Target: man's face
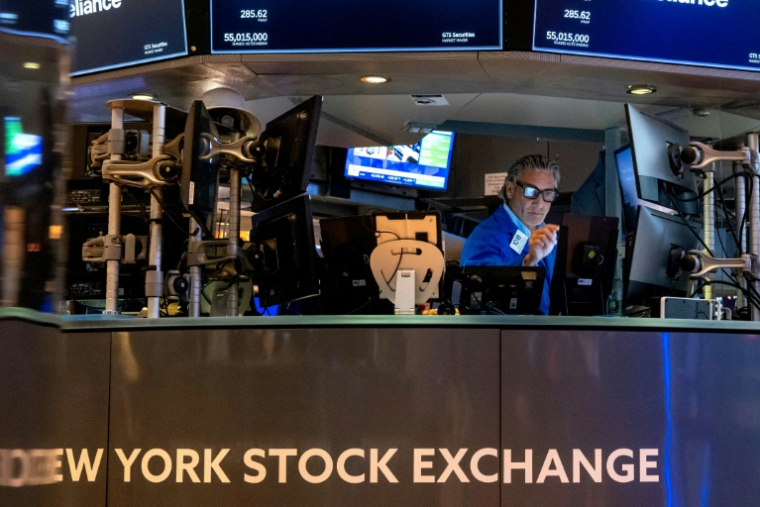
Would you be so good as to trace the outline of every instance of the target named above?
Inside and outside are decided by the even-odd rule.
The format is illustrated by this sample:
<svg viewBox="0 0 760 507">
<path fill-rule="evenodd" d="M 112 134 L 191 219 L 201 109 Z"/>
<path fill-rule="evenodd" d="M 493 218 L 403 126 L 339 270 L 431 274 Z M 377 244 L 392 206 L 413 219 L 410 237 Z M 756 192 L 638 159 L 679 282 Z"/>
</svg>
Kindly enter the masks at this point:
<svg viewBox="0 0 760 507">
<path fill-rule="evenodd" d="M 506 186 L 506 196 L 508 200 L 508 206 L 512 211 L 524 224 L 530 228 L 534 228 L 542 222 L 543 222 L 551 207 L 551 203 L 544 201 L 543 195 L 539 195 L 536 199 L 529 199 L 523 196 L 523 188 L 518 185 L 514 182 L 507 181 Z M 551 190 L 555 189 L 555 181 L 551 171 L 531 170 L 522 170 L 516 180 L 525 185 L 531 185 L 541 190 Z"/>
</svg>

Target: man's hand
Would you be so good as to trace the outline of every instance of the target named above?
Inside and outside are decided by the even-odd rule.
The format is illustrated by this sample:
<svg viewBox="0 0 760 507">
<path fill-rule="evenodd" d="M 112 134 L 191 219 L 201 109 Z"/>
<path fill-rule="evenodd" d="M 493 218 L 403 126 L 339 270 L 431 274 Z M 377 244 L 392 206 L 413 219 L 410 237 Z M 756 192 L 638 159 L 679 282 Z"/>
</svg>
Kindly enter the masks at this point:
<svg viewBox="0 0 760 507">
<path fill-rule="evenodd" d="M 529 239 L 529 251 L 523 261 L 523 266 L 536 266 L 539 261 L 551 253 L 557 243 L 557 233 L 560 227 L 552 223 L 533 231 Z"/>
</svg>

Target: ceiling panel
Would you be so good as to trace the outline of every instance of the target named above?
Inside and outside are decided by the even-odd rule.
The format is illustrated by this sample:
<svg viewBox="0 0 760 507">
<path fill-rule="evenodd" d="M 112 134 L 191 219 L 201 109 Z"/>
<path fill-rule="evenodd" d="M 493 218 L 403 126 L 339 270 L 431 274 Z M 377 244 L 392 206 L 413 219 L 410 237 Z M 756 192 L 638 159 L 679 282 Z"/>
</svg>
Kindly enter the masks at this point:
<svg viewBox="0 0 760 507">
<path fill-rule="evenodd" d="M 628 84 L 642 82 L 657 85 L 658 93 L 635 101 L 655 112 L 684 110 L 674 116 L 700 136 L 731 135 L 756 128 L 760 113 L 760 73 L 755 73 L 541 53 L 487 52 L 275 55 L 216 55 L 191 57 L 73 79 L 75 93 L 71 106 L 74 121 L 107 121 L 110 116 L 104 102 L 138 91 L 152 91 L 163 101 L 180 109 L 188 109 L 192 101 L 214 87 L 226 87 L 238 91 L 246 101 L 246 105 L 264 124 L 314 93 L 324 95 L 325 128 L 319 139 L 336 143 L 345 135 L 344 145 L 362 142 L 412 143 L 421 137 L 402 131 L 405 121 L 435 124 L 451 121 L 600 130 L 625 124 L 622 104 L 633 98 L 624 91 Z M 443 94 L 451 105 L 442 107 L 416 107 L 409 94 Z M 391 78 L 391 82 L 374 87 L 358 80 L 365 74 L 383 74 Z M 697 107 L 722 111 L 703 119 L 690 112 Z"/>
</svg>

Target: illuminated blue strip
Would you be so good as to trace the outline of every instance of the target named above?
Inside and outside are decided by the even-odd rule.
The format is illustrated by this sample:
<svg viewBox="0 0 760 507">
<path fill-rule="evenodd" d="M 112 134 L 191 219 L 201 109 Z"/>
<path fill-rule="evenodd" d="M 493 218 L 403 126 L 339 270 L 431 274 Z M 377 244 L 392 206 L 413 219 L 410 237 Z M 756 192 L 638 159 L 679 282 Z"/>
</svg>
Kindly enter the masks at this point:
<svg viewBox="0 0 760 507">
<path fill-rule="evenodd" d="M 700 499 L 700 507 L 707 507 L 710 495 L 710 467 L 711 449 L 708 442 L 707 445 L 704 457 L 702 473 L 702 483 Z"/>
<path fill-rule="evenodd" d="M 671 507 L 679 504 L 674 502 L 672 475 L 671 448 L 674 438 L 674 432 L 672 420 L 671 405 L 671 365 L 669 345 L 670 336 L 670 332 L 662 332 L 663 368 L 665 395 L 666 428 L 664 458 L 664 474 L 667 497 L 666 502 L 666 506 Z"/>
</svg>

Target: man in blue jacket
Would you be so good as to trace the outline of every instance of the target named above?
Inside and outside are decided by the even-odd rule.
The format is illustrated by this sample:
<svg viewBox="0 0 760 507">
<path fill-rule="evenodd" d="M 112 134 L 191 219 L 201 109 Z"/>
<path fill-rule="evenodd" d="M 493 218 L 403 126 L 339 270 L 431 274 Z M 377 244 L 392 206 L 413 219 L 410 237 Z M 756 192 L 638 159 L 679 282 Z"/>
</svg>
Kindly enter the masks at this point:
<svg viewBox="0 0 760 507">
<path fill-rule="evenodd" d="M 477 226 L 465 243 L 461 256 L 461 265 L 520 266 L 537 266 L 546 268 L 546 276 L 540 309 L 546 315 L 550 309 L 549 289 L 555 263 L 558 225 L 545 224 L 544 220 L 551 206 L 559 195 L 558 188 L 560 177 L 558 165 L 541 155 L 527 155 L 516 161 L 510 168 L 499 194 L 504 201 L 494 214 Z"/>
</svg>

